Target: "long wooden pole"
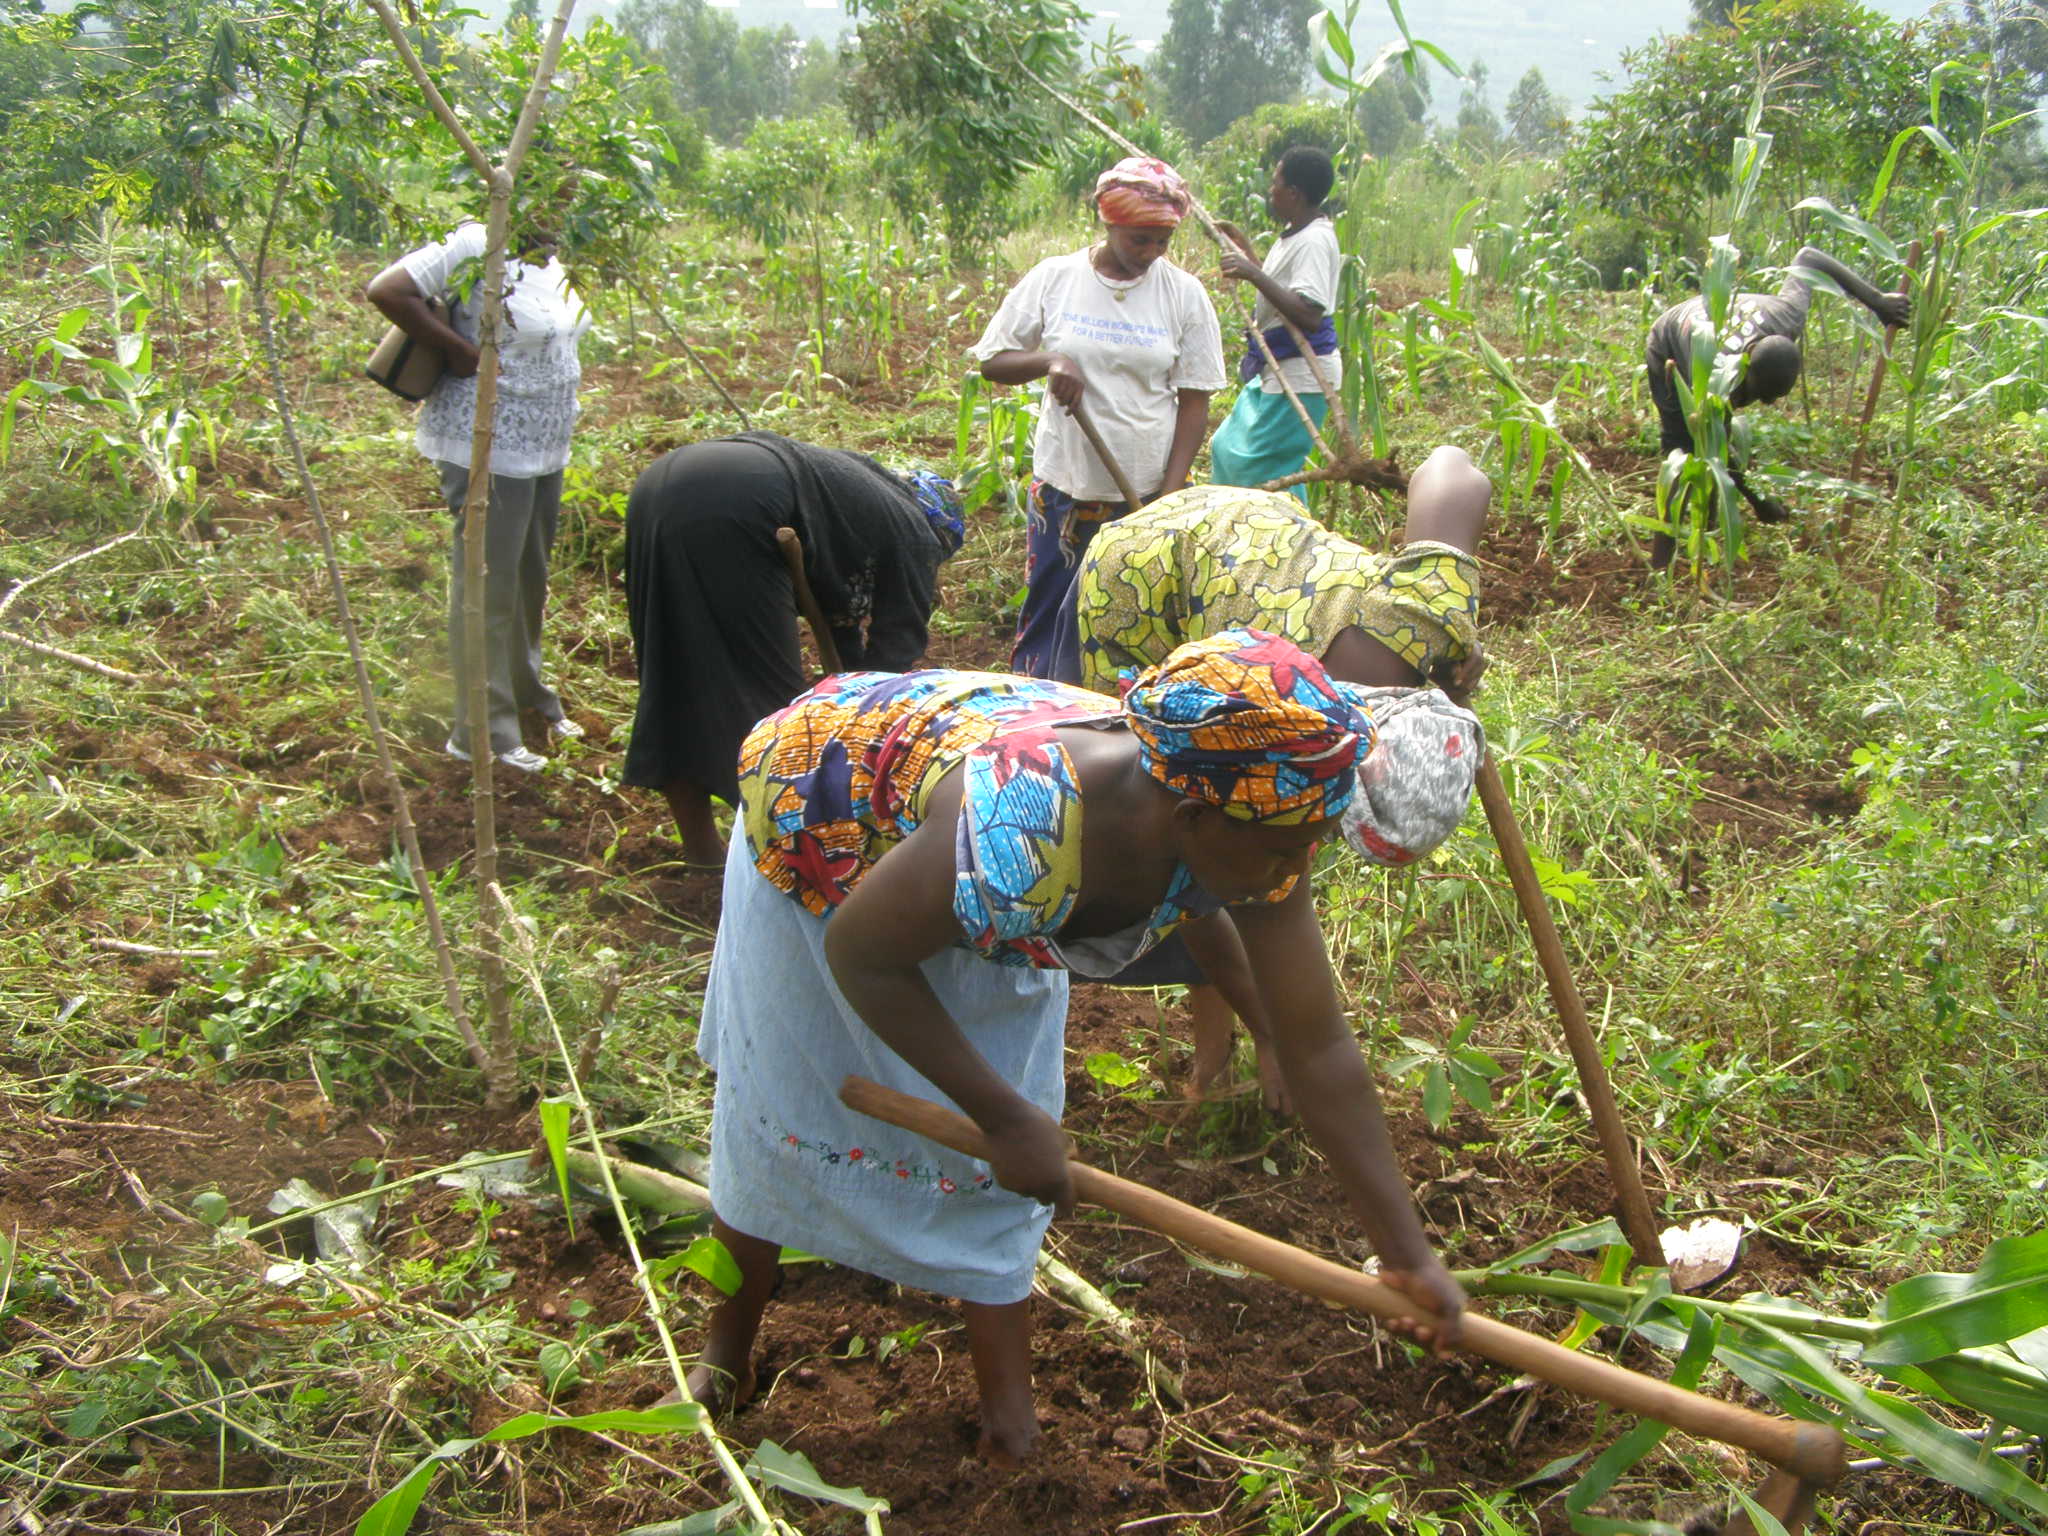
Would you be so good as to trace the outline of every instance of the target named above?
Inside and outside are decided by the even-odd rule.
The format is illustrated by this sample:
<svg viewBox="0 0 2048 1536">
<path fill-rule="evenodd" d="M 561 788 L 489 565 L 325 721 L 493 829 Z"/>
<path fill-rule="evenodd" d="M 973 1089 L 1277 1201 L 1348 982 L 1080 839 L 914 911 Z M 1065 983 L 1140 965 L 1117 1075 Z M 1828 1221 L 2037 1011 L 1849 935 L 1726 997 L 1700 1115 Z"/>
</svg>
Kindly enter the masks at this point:
<svg viewBox="0 0 2048 1536">
<path fill-rule="evenodd" d="M 1578 1394 L 1697 1435 L 1748 1450 L 1807 1480 L 1828 1485 L 1840 1479 L 1847 1467 L 1843 1439 L 1835 1429 L 1771 1416 L 1692 1392 L 1563 1347 L 1493 1319 L 1467 1314 L 1461 1322 L 1464 1343 L 1474 1352 L 1518 1372 L 1533 1375 Z M 1070 1160 L 1068 1167 L 1077 1197 L 1121 1214 L 1155 1231 L 1256 1270 L 1293 1289 L 1388 1320 L 1436 1321 L 1435 1317 L 1390 1285 L 1203 1211 L 1142 1185 Z M 978 1126 L 957 1112 L 851 1075 L 841 1085 L 840 1098 L 850 1108 L 928 1138 L 971 1157 L 987 1159 L 990 1150 Z"/>
<path fill-rule="evenodd" d="M 534 136 L 576 0 L 561 0 L 544 37 L 539 57 L 502 163 L 493 167 L 427 73 L 386 0 L 369 0 L 402 62 L 489 192 L 478 345 L 479 358 L 468 484 L 464 499 L 462 649 L 467 674 L 476 878 L 480 893 L 497 884 L 497 844 L 495 822 L 494 755 L 489 736 L 485 593 L 485 536 L 491 497 L 491 466 L 510 206 L 518 172 Z M 479 924 L 479 965 L 485 990 L 489 1050 L 496 1070 L 489 1074 L 492 1103 L 501 1107 L 515 1080 L 516 1050 L 502 956 L 501 923 L 496 904 L 484 899 Z"/>
<path fill-rule="evenodd" d="M 1558 1013 L 1615 1192 L 1620 1222 L 1638 1264 L 1660 1266 L 1665 1262 L 1656 1225 L 1630 1139 L 1625 1130 L 1599 1047 L 1498 768 L 1488 755 L 1478 770 L 1477 783 L 1482 805 L 1536 951 L 1553 1003 Z"/>
<path fill-rule="evenodd" d="M 1082 401 L 1077 401 L 1070 409 L 1072 416 L 1092 448 L 1107 468 L 1128 508 L 1134 512 L 1141 505 L 1139 494 L 1101 435 Z"/>
</svg>

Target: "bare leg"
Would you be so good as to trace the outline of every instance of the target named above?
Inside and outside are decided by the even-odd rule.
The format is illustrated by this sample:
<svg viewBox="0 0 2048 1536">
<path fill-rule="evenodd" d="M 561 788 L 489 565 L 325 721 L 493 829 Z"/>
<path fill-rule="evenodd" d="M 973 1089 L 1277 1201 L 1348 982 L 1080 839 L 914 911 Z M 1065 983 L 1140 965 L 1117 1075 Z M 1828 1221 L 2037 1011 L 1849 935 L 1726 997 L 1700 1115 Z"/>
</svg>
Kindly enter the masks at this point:
<svg viewBox="0 0 2048 1536">
<path fill-rule="evenodd" d="M 982 1458 L 999 1467 L 1017 1468 L 1029 1457 L 1039 1436 L 1030 1380 L 1030 1333 L 1029 1298 L 1002 1305 L 962 1302 L 962 1307 L 979 1391 L 982 1426 L 977 1450 Z"/>
<path fill-rule="evenodd" d="M 752 1352 L 761 1317 L 772 1294 L 778 1274 L 779 1244 L 736 1231 L 714 1215 L 713 1235 L 728 1249 L 741 1271 L 741 1288 L 713 1310 L 699 1364 L 689 1372 L 685 1382 L 691 1398 L 716 1412 L 739 1409 L 752 1397 L 754 1388 Z"/>
<path fill-rule="evenodd" d="M 1411 476 L 1404 542 L 1427 541 L 1444 543 L 1470 554 L 1476 550 L 1491 500 L 1491 483 L 1462 450 L 1448 444 L 1437 447 Z M 1412 687 L 1430 680 L 1382 643 L 1353 625 L 1338 633 L 1321 657 L 1332 678 L 1369 686 Z M 1459 691 L 1471 688 L 1484 668 L 1483 655 L 1475 653 L 1443 684 Z"/>
<path fill-rule="evenodd" d="M 1187 997 L 1194 1045 L 1191 1098 L 1204 1098 L 1230 1062 L 1236 1016 L 1216 986 L 1205 984 L 1190 986 Z"/>
<path fill-rule="evenodd" d="M 713 816 L 711 796 L 706 790 L 688 781 L 677 779 L 664 786 L 663 793 L 675 817 L 683 840 L 685 861 L 715 868 L 722 867 L 726 851 Z"/>
<path fill-rule="evenodd" d="M 1447 444 L 1438 446 L 1410 477 L 1405 542 L 1424 540 L 1445 543 L 1469 553 L 1476 550 L 1490 504 L 1492 485 L 1462 449 Z"/>
</svg>

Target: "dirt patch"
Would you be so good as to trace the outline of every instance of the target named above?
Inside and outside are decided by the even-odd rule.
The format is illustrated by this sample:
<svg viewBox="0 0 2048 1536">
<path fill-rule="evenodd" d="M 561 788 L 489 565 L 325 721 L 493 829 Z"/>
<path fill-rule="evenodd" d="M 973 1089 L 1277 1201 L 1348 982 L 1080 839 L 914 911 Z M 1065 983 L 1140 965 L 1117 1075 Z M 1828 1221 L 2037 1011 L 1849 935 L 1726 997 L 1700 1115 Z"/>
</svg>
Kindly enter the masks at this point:
<svg viewBox="0 0 2048 1536">
<path fill-rule="evenodd" d="M 762 1395 L 731 1426 L 741 1442 L 770 1438 L 809 1456 L 828 1479 L 889 1498 L 891 1532 L 1084 1534 L 1155 1515 L 1249 1508 L 1239 1477 L 1273 1454 L 1355 1487 L 1395 1474 L 1503 1487 L 1598 1433 L 1592 1410 L 1467 1359 L 1428 1361 L 1357 1316 L 1195 1261 L 1157 1235 L 1091 1210 L 1055 1232 L 1060 1257 L 1118 1298 L 1161 1359 L 1184 1378 L 1185 1407 L 1152 1398 L 1139 1367 L 1093 1324 L 1044 1298 L 1034 1304 L 1034 1373 L 1046 1433 L 1041 1454 L 1022 1475 L 1000 1475 L 973 1459 L 975 1386 L 957 1311 L 948 1304 L 842 1268 L 793 1266 L 766 1323 L 759 1360 Z M 310 1083 L 146 1083 L 104 1119 L 11 1110 L 0 1128 L 18 1152 L 0 1172 L 0 1223 L 62 1236 L 115 1289 L 141 1263 L 176 1274 L 183 1246 L 207 1240 L 188 1213 L 205 1189 L 259 1219 L 274 1188 L 298 1176 L 326 1195 L 363 1188 L 372 1164 L 399 1178 L 475 1151 L 532 1145 L 532 1121 L 437 1105 L 354 1113 L 331 1106 Z M 1234 1220 L 1346 1263 L 1365 1255 L 1353 1217 L 1298 1131 L 1268 1119 L 1247 1101 L 1183 1112 L 1100 1086 L 1084 1066 L 1093 1052 L 1114 1050 L 1174 1078 L 1184 1065 L 1185 1022 L 1143 994 L 1079 988 L 1069 1031 L 1069 1123 L 1093 1160 Z M 392 1265 L 435 1263 L 484 1241 L 508 1280 L 474 1306 L 508 1313 L 527 1340 L 613 1338 L 638 1361 L 647 1353 L 631 1333 L 642 1306 L 619 1235 L 605 1220 L 585 1221 L 573 1238 L 553 1209 L 515 1204 L 492 1216 L 431 1183 L 389 1199 L 377 1240 Z M 1477 1120 L 1440 1137 L 1408 1115 L 1394 1126 L 1408 1171 L 1452 1261 L 1479 1262 L 1566 1220 L 1599 1216 L 1605 1191 L 1594 1164 L 1577 1152 L 1544 1169 L 1506 1159 Z M 595 1533 L 705 1507 L 717 1497 L 604 1476 L 616 1453 L 566 1440 L 526 1477 L 523 1529 Z M 286 1226 L 250 1252 L 247 1284 L 216 1297 L 219 1314 L 180 1341 L 225 1365 L 254 1359 L 289 1304 L 254 1279 L 263 1262 L 305 1251 L 305 1234 Z M 567 1411 L 652 1402 L 670 1383 L 650 1364 L 608 1365 L 605 1345 L 586 1346 L 582 1382 L 553 1399 Z M 214 1487 L 219 1463 L 166 1444 L 150 1463 L 145 1487 Z M 545 1401 L 535 1381 L 511 1381 L 470 1408 L 478 1428 Z M 294 1529 L 340 1533 L 361 1513 L 369 1494 L 296 1508 Z M 251 1455 L 226 1470 L 249 1487 L 275 1480 L 278 1469 Z M 686 1350 L 695 1343 L 702 1300 L 692 1297 L 674 1317 Z M 470 1500 L 489 1499 L 501 1480 L 480 1463 L 467 1482 Z M 254 1504 L 229 1511 L 228 1530 L 263 1528 Z M 159 1310 L 131 1319 L 134 1337 L 173 1325 Z"/>
</svg>

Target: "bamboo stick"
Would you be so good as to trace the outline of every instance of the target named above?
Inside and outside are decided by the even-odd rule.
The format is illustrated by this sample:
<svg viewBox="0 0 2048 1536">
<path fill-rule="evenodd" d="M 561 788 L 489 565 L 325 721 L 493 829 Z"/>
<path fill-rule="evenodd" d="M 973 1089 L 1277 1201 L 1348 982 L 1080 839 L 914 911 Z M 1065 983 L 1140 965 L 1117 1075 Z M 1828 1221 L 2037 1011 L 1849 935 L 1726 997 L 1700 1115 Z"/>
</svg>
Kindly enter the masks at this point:
<svg viewBox="0 0 2048 1536">
<path fill-rule="evenodd" d="M 1466 1313 L 1461 1322 L 1463 1344 L 1485 1358 L 1625 1411 L 1752 1452 L 1812 1483 L 1832 1484 L 1842 1477 L 1847 1459 L 1841 1434 L 1830 1428 L 1767 1415 L 1696 1393 L 1571 1350 L 1493 1319 Z M 1068 1167 L 1077 1197 L 1110 1209 L 1162 1234 L 1257 1270 L 1293 1289 L 1391 1321 L 1437 1322 L 1436 1316 L 1385 1283 L 1197 1209 L 1144 1186 L 1070 1160 Z M 840 1097 L 850 1108 L 919 1134 L 971 1157 L 987 1158 L 991 1150 L 977 1125 L 954 1111 L 850 1075 L 841 1086 Z"/>
</svg>

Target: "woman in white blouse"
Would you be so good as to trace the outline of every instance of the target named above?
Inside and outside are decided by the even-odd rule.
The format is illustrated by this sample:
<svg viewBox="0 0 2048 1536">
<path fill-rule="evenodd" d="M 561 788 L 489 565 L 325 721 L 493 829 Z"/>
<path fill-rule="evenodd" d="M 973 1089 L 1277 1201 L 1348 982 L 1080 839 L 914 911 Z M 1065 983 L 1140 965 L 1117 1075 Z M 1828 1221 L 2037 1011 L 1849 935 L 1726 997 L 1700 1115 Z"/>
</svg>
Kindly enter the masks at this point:
<svg viewBox="0 0 2048 1536">
<path fill-rule="evenodd" d="M 1079 556 L 1099 526 L 1128 512 L 1110 472 L 1076 425 L 1070 410 L 1083 406 L 1142 501 L 1182 488 L 1207 432 L 1209 396 L 1226 383 L 1218 317 L 1200 281 L 1165 257 L 1171 236 L 1192 203 L 1184 181 L 1161 161 L 1132 156 L 1099 177 L 1095 197 L 1104 237 L 1096 245 L 1040 262 L 1015 285 L 971 352 L 987 380 L 1014 385 L 1045 378 L 1052 403 L 1039 416 L 1027 546 L 1027 589 L 1012 655 L 1013 668 L 1029 675 L 1078 682 L 1079 664 L 1070 641 L 1074 621 L 1058 622 L 1074 586 Z"/>
<path fill-rule="evenodd" d="M 521 741 L 520 711 L 532 708 L 547 724 L 550 741 L 584 734 L 541 678 L 540 625 L 581 374 L 578 344 L 591 319 L 549 245 L 536 245 L 507 260 L 485 544 L 486 588 L 484 598 L 490 744 L 499 763 L 535 772 L 548 761 Z M 485 226 L 469 221 L 443 240 L 404 255 L 371 281 L 365 295 L 394 325 L 445 356 L 448 370 L 420 409 L 415 445 L 439 470 L 441 493 L 455 515 L 451 552 L 450 652 L 455 684 L 454 722 L 445 750 L 468 760 L 468 698 L 461 614 L 463 595 L 462 514 L 469 490 L 471 437 L 475 424 L 481 279 L 486 245 Z M 429 307 L 429 298 L 442 302 L 446 319 Z"/>
</svg>

